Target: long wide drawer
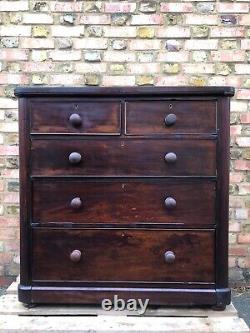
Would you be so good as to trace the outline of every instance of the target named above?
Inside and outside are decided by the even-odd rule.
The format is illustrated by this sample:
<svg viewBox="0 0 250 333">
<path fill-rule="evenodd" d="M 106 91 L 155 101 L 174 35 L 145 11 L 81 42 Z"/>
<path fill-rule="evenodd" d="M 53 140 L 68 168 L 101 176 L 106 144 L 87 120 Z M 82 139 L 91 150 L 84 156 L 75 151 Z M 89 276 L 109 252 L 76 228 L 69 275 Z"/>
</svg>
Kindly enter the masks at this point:
<svg viewBox="0 0 250 333">
<path fill-rule="evenodd" d="M 32 235 L 33 250 L 32 257 L 32 277 L 33 281 L 45 280 L 50 281 L 121 281 L 172 282 L 205 282 L 210 283 L 215 282 L 214 263 L 214 231 L 144 230 L 115 230 L 111 229 L 93 230 L 51 229 L 35 228 Z"/>
<path fill-rule="evenodd" d="M 157 180 L 153 179 L 141 180 L 122 179 L 116 178 L 115 181 L 107 180 L 79 180 L 71 179 L 67 181 L 59 179 L 52 181 L 47 179 L 35 180 L 33 184 L 32 199 L 33 197 L 33 211 L 32 222 L 37 223 L 93 223 L 115 223 L 119 224 L 124 223 L 171 223 L 190 226 L 201 226 L 206 227 L 215 225 L 215 194 L 216 182 L 212 181 L 200 179 L 195 181 L 191 180 L 185 180 L 165 179 Z"/>
<path fill-rule="evenodd" d="M 216 101 L 208 100 L 207 101 L 203 100 L 197 101 L 188 100 L 184 101 L 131 101 L 126 103 L 126 134 L 131 135 L 145 135 L 172 134 L 211 133 L 216 133 Z"/>
<path fill-rule="evenodd" d="M 179 140 L 129 139 L 125 140 L 119 139 L 115 140 L 111 139 L 99 140 L 68 140 L 50 139 L 46 140 L 38 139 L 32 141 L 31 156 L 31 174 L 37 176 L 83 175 L 94 176 L 178 176 L 216 176 L 216 140 Z"/>
<path fill-rule="evenodd" d="M 30 117 L 31 119 L 30 124 L 32 133 L 56 133 L 85 134 L 98 135 L 103 134 L 110 135 L 119 135 L 121 128 L 121 118 L 120 101 L 114 101 L 87 102 L 67 100 L 58 100 L 54 99 L 40 100 L 35 99 L 35 100 L 30 101 Z"/>
</svg>

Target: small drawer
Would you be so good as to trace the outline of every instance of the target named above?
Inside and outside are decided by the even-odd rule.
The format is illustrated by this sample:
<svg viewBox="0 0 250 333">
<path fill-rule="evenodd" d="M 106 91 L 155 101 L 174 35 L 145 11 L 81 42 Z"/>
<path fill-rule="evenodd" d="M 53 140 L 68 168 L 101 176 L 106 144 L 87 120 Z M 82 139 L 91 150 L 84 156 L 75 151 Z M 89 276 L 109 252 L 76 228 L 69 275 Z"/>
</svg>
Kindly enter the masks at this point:
<svg viewBox="0 0 250 333">
<path fill-rule="evenodd" d="M 216 101 L 201 101 L 135 101 L 126 103 L 126 126 L 125 130 L 127 135 L 153 135 L 176 134 L 191 134 L 216 133 Z"/>
<path fill-rule="evenodd" d="M 93 102 L 71 101 L 65 100 L 57 101 L 59 100 L 34 100 L 30 101 L 30 115 L 31 119 L 30 122 L 31 132 L 40 134 L 45 133 L 81 134 L 98 135 L 110 134 L 119 135 L 121 128 L 120 103 L 115 101 L 105 102 L 107 101 Z"/>
<path fill-rule="evenodd" d="M 80 180 L 70 179 L 69 181 L 58 179 L 51 181 L 44 179 L 34 181 L 32 194 L 33 202 L 33 211 L 32 222 L 36 223 L 53 225 L 55 224 L 69 223 L 100 224 L 104 223 L 121 225 L 133 223 L 142 224 L 170 224 L 191 227 L 213 227 L 215 224 L 215 181 L 202 179 L 198 180 L 187 180 L 165 179 L 160 180 L 150 179 L 145 180 L 116 178 L 115 181 L 105 180 L 98 180 L 98 182 L 91 180 Z"/>
<path fill-rule="evenodd" d="M 98 281 L 123 281 L 134 282 L 138 281 L 153 282 L 200 282 L 211 283 L 215 282 L 214 261 L 214 231 L 207 230 L 201 231 L 161 230 L 125 230 L 104 229 L 100 230 L 54 229 L 37 228 L 32 231 L 33 252 L 32 257 L 32 281 L 79 281 L 83 282 Z"/>
<path fill-rule="evenodd" d="M 64 176 L 68 175 L 91 176 L 185 176 L 216 176 L 216 140 L 175 140 L 167 139 L 163 140 L 151 139 L 128 139 L 124 140 L 120 139 L 91 140 L 77 139 L 79 140 L 49 139 L 45 140 L 41 139 L 32 140 L 31 155 L 31 174 L 34 176 Z"/>
</svg>

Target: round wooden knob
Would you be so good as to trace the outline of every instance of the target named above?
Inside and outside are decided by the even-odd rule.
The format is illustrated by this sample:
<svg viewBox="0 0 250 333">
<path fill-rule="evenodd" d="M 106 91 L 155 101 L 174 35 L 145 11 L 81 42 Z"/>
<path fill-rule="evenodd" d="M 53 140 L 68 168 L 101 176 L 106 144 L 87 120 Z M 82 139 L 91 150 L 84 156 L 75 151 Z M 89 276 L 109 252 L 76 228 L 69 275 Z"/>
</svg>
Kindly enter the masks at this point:
<svg viewBox="0 0 250 333">
<path fill-rule="evenodd" d="M 175 163 L 177 160 L 177 155 L 175 153 L 171 152 L 170 152 L 166 154 L 165 157 L 165 161 L 168 163 Z"/>
<path fill-rule="evenodd" d="M 174 209 L 176 207 L 176 203 L 177 204 L 175 199 L 171 197 L 167 197 L 165 200 L 165 204 L 166 208 L 170 209 Z"/>
<path fill-rule="evenodd" d="M 173 263 L 175 260 L 175 256 L 174 252 L 170 251 L 166 251 L 164 254 L 165 262 L 169 264 Z"/>
<path fill-rule="evenodd" d="M 81 258 L 81 251 L 79 250 L 75 250 L 71 252 L 70 256 L 70 260 L 73 262 L 79 262 Z"/>
<path fill-rule="evenodd" d="M 71 114 L 69 118 L 70 123 L 75 127 L 77 127 L 81 126 L 82 122 L 82 119 L 80 115 L 76 113 L 72 114 Z"/>
<path fill-rule="evenodd" d="M 70 203 L 71 208 L 75 209 L 79 209 L 82 205 L 82 201 L 81 201 L 80 197 L 76 197 L 72 199 Z"/>
<path fill-rule="evenodd" d="M 80 153 L 76 152 L 72 152 L 69 156 L 69 162 L 72 164 L 77 164 L 81 161 L 81 157 L 82 158 Z"/>
<path fill-rule="evenodd" d="M 176 115 L 171 113 L 172 114 L 168 114 L 165 118 L 165 122 L 166 126 L 171 126 L 175 124 L 177 119 Z"/>
</svg>

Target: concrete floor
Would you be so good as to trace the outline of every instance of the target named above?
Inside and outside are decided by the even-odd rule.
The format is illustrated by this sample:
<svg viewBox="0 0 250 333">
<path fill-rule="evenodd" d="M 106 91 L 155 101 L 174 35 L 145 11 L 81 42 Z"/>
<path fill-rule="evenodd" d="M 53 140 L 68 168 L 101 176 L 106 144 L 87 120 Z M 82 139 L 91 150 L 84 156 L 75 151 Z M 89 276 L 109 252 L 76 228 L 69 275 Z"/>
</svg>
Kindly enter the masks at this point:
<svg viewBox="0 0 250 333">
<path fill-rule="evenodd" d="M 239 316 L 239 317 L 243 318 L 249 327 L 250 329 L 250 288 L 248 289 L 238 289 L 232 290 L 232 301 L 238 312 Z M 1 288 L 0 289 L 0 296 L 5 293 L 5 290 L 7 289 Z"/>
<path fill-rule="evenodd" d="M 233 290 L 232 293 L 232 301 L 237 310 L 240 317 L 243 318 L 249 327 L 250 329 L 250 288 L 247 290 Z"/>
</svg>

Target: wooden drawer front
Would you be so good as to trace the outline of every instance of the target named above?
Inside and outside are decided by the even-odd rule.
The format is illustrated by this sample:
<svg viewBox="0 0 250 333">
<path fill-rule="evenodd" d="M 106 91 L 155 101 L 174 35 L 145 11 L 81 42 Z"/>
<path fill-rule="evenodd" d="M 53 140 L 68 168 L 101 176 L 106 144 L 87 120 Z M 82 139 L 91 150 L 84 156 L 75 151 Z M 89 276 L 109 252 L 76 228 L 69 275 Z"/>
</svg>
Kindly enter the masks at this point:
<svg viewBox="0 0 250 333">
<path fill-rule="evenodd" d="M 33 244 L 32 267 L 32 280 L 85 281 L 133 281 L 164 282 L 214 282 L 214 231 L 171 231 L 141 230 L 101 230 L 33 229 L 32 240 Z M 165 256 L 166 251 L 171 251 L 175 254 L 175 261 L 171 263 L 166 263 Z M 167 252 L 166 256 L 168 261 L 172 258 Z"/>
<path fill-rule="evenodd" d="M 83 223 L 177 223 L 185 225 L 204 226 L 211 226 L 215 224 L 215 182 L 206 180 L 192 181 L 185 180 L 181 181 L 165 179 L 159 181 L 151 180 L 116 180 L 112 183 L 110 180 L 88 181 L 73 180 L 67 181 L 62 180 L 50 181 L 44 179 L 40 181 L 35 181 L 33 185 L 33 215 L 32 222 L 39 223 L 64 222 Z M 176 206 L 173 205 L 175 200 Z"/>
<path fill-rule="evenodd" d="M 137 102 L 126 102 L 126 133 L 129 135 L 145 135 L 186 133 L 184 134 L 193 133 L 216 133 L 216 101 L 139 101 Z"/>
<path fill-rule="evenodd" d="M 31 102 L 31 132 L 36 133 L 55 133 L 88 134 L 120 134 L 120 102 L 80 102 L 56 101 L 50 100 L 52 101 Z"/>
<path fill-rule="evenodd" d="M 140 139 L 132 140 L 54 140 L 33 140 L 31 154 L 31 159 L 32 175 L 54 176 L 65 175 L 101 175 L 108 176 L 112 175 L 119 176 L 131 176 L 135 175 L 144 176 L 160 176 L 195 175 L 214 176 L 216 173 L 216 140 L 142 140 Z M 165 155 L 171 152 L 176 154 L 177 159 L 175 163 L 165 162 Z M 73 152 L 77 154 L 78 158 L 71 159 Z"/>
</svg>

